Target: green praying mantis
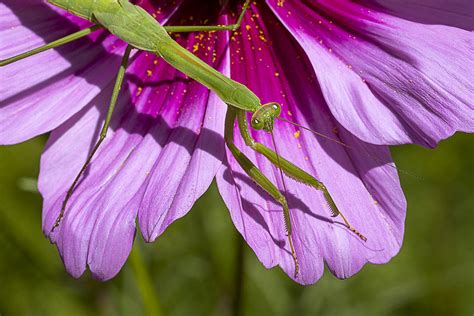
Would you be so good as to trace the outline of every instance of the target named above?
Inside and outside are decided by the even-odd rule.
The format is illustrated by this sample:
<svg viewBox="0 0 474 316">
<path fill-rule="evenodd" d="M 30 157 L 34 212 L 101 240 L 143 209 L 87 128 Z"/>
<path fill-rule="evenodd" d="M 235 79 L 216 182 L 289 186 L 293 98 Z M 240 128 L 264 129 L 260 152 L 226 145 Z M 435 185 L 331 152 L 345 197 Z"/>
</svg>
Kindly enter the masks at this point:
<svg viewBox="0 0 474 316">
<path fill-rule="evenodd" d="M 216 31 L 236 31 L 240 26 L 244 16 L 250 5 L 250 0 L 246 0 L 242 7 L 242 11 L 234 24 L 210 26 L 162 26 L 149 14 L 144 9 L 125 0 L 48 0 L 51 4 L 66 10 L 75 15 L 91 21 L 94 25 L 35 49 L 1 61 L 1 67 L 52 48 L 60 46 L 86 36 L 99 29 L 105 29 L 128 43 L 116 79 L 105 120 L 102 127 L 99 138 L 87 159 L 68 190 L 62 204 L 61 210 L 50 232 L 60 225 L 66 211 L 68 202 L 81 177 L 106 136 L 122 84 L 132 49 L 137 49 L 153 53 L 162 58 L 173 67 L 212 90 L 228 107 L 225 120 L 225 133 L 224 137 L 226 145 L 238 163 L 250 178 L 282 206 L 288 244 L 293 258 L 296 278 L 299 271 L 298 259 L 293 245 L 290 212 L 285 195 L 266 177 L 234 143 L 234 125 L 237 120 L 241 136 L 247 146 L 265 157 L 279 169 L 283 181 L 283 173 L 299 182 L 309 185 L 322 192 L 334 217 L 341 216 L 348 229 L 364 241 L 368 239 L 351 226 L 339 209 L 324 184 L 288 160 L 282 157 L 275 151 L 256 141 L 250 134 L 247 112 L 252 113 L 250 125 L 253 129 L 271 132 L 274 145 L 273 131 L 275 119 L 279 119 L 281 108 L 279 104 L 274 102 L 262 104 L 259 98 L 247 87 L 225 76 L 179 45 L 169 34 L 173 32 Z M 311 131 L 321 136 L 328 138 L 316 132 Z"/>
</svg>

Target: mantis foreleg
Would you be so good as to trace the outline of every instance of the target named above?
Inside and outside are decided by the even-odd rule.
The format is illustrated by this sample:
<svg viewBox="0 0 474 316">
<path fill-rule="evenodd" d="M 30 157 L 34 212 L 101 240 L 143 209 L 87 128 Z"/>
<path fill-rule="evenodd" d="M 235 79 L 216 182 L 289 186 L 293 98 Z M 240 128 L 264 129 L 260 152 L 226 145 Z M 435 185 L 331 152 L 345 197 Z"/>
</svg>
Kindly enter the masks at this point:
<svg viewBox="0 0 474 316">
<path fill-rule="evenodd" d="M 238 29 L 241 25 L 244 16 L 250 4 L 250 0 L 246 0 L 242 8 L 242 10 L 237 20 L 234 24 L 224 25 L 219 25 L 209 26 L 205 25 L 199 26 L 200 25 L 188 26 L 164 26 L 165 30 L 170 33 L 177 32 L 186 32 L 209 31 L 223 31 L 225 30 L 230 31 L 234 31 Z"/>
<path fill-rule="evenodd" d="M 102 27 L 99 25 L 95 25 L 88 28 L 79 31 L 64 37 L 52 42 L 18 55 L 8 58 L 4 60 L 0 60 L 0 67 L 4 66 L 34 55 L 45 51 L 50 49 L 55 48 L 73 41 L 88 35 Z"/>
<path fill-rule="evenodd" d="M 275 201 L 282 205 L 285 225 L 289 245 L 295 265 L 295 271 L 294 275 L 296 279 L 299 272 L 299 265 L 292 239 L 292 228 L 289 209 L 287 201 L 285 197 L 273 183 L 251 162 L 249 158 L 236 147 L 233 141 L 233 131 L 234 123 L 236 118 L 237 110 L 231 107 L 229 107 L 227 111 L 225 125 L 225 141 L 232 154 L 242 168 L 251 179 L 258 185 L 274 198 Z"/>
<path fill-rule="evenodd" d="M 113 90 L 112 95 L 106 117 L 102 128 L 100 134 L 99 139 L 93 148 L 91 152 L 86 161 L 77 175 L 68 191 L 64 200 L 62 206 L 60 213 L 57 218 L 52 228 L 51 227 L 51 232 L 58 227 L 64 215 L 68 200 L 69 200 L 79 180 L 94 156 L 103 141 L 106 137 L 107 133 L 115 107 L 122 84 L 131 51 L 134 48 L 129 45 L 126 49 L 118 72 L 115 84 Z"/>
<path fill-rule="evenodd" d="M 248 126 L 246 114 L 243 110 L 238 110 L 237 114 L 239 127 L 242 136 L 247 146 L 248 146 L 257 152 L 263 155 L 272 162 L 275 166 L 280 167 L 285 174 L 291 178 L 302 183 L 309 185 L 322 192 L 331 210 L 333 217 L 340 215 L 349 230 L 356 234 L 360 238 L 364 241 L 368 239 L 364 236 L 353 227 L 337 207 L 333 199 L 325 185 L 309 174 L 289 161 L 279 155 L 264 145 L 258 142 L 251 136 Z"/>
</svg>

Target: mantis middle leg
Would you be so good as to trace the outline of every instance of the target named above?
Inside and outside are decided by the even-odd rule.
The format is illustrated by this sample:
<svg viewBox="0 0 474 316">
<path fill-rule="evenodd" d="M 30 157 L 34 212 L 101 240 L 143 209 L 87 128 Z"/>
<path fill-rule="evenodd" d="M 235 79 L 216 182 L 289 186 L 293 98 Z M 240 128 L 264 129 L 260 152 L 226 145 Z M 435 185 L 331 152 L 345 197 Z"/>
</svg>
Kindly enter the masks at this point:
<svg viewBox="0 0 474 316">
<path fill-rule="evenodd" d="M 71 42 L 88 35 L 102 27 L 99 25 L 95 25 L 88 28 L 79 31 L 39 47 L 26 52 L 0 61 L 0 67 L 5 66 L 28 57 L 32 56 L 50 49 L 58 47 Z"/>
<path fill-rule="evenodd" d="M 164 26 L 165 30 L 170 33 L 188 32 L 209 31 L 234 31 L 240 28 L 243 18 L 250 5 L 250 0 L 246 0 L 242 8 L 242 10 L 237 20 L 234 24 L 224 25 L 218 25 L 210 26 L 204 25 L 198 26 L 200 25 L 188 26 Z"/>
</svg>

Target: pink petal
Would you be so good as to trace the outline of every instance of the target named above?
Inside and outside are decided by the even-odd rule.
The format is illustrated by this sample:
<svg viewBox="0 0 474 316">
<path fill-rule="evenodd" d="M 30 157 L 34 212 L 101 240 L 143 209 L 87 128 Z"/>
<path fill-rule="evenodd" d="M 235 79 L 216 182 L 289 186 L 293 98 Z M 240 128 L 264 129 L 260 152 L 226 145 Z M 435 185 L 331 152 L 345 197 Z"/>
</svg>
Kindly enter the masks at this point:
<svg viewBox="0 0 474 316">
<path fill-rule="evenodd" d="M 52 130 L 64 122 L 94 99 L 104 87 L 114 81 L 126 44 L 106 31 L 97 31 L 87 37 L 0 68 L 0 144 L 14 144 Z M 90 22 L 71 15 L 63 10 L 40 1 L 16 1 L 8 0 L 0 5 L 0 59 L 11 57 L 90 26 Z M 178 7 L 176 3 L 162 6 L 158 19 L 164 23 Z"/>
<path fill-rule="evenodd" d="M 305 3 L 289 0 L 280 8 L 275 1 L 268 1 L 282 22 L 301 44 L 315 69 L 324 97 L 336 119 L 351 132 L 366 141 L 377 144 L 419 143 L 428 146 L 435 146 L 437 142 L 452 135 L 456 131 L 472 131 L 474 125 L 473 82 L 472 34 L 463 30 L 444 26 L 418 24 L 366 8 L 348 1 L 312 1 Z"/>
<path fill-rule="evenodd" d="M 17 62 L 0 69 L 0 143 L 5 144 L 17 143 L 54 129 L 91 101 L 100 91 L 102 86 L 106 85 L 112 80 L 120 62 L 120 57 L 109 54 L 122 52 L 125 45 L 114 37 L 108 36 L 102 30 L 102 35 L 97 34 Z M 84 28 L 90 23 L 84 22 L 77 18 L 71 20 L 59 14 L 48 5 L 37 1 L 30 3 L 22 1 L 7 1 L 1 5 L 0 29 L 0 58 L 2 59 L 16 55 Z"/>
<path fill-rule="evenodd" d="M 278 26 L 270 13 L 262 8 L 253 7 L 253 15 L 260 19 L 246 19 L 243 25 L 249 25 L 248 30 L 236 38 L 231 47 L 233 64 L 231 71 L 232 77 L 249 85 L 265 102 L 274 101 L 282 103 L 283 117 L 331 136 L 336 137 L 352 147 L 348 149 L 334 142 L 318 138 L 302 130 L 299 137 L 293 136 L 297 129 L 283 122 L 276 121 L 274 133 L 279 153 L 324 182 L 332 194 L 340 209 L 352 224 L 368 238 L 368 242 L 364 243 L 344 226 L 340 218 L 333 219 L 321 192 L 285 177 L 292 222 L 294 243 L 300 264 L 300 274 L 295 280 L 302 284 L 312 284 L 321 277 L 325 260 L 333 273 L 340 278 L 348 277 L 359 271 L 366 262 L 385 263 L 399 251 L 402 240 L 406 203 L 387 148 L 362 142 L 349 133 L 332 117 L 323 98 L 314 81 L 315 77 L 308 61 L 299 47 L 283 28 Z M 278 265 L 293 279 L 294 267 L 285 232 L 281 207 L 251 181 L 228 151 L 226 167 L 221 169 L 217 179 L 219 190 L 230 211 L 234 224 L 252 248 L 261 262 L 268 268 Z M 235 143 L 272 181 L 282 188 L 279 171 L 264 158 L 246 147 L 239 134 L 235 132 Z M 254 137 L 271 148 L 272 142 L 268 134 L 252 131 Z M 339 136 L 332 134 L 336 127 L 339 131 Z"/>
<path fill-rule="evenodd" d="M 43 230 L 57 245 L 69 273 L 78 278 L 88 266 L 95 277 L 102 280 L 110 279 L 120 270 L 129 254 L 135 232 L 135 219 L 138 213 L 141 228 L 146 239 L 154 239 L 171 222 L 187 213 L 196 200 L 203 194 L 210 184 L 221 163 L 223 154 L 222 134 L 225 106 L 203 86 L 186 78 L 152 54 L 140 53 L 131 65 L 126 76 L 128 83 L 122 90 L 108 137 L 97 153 L 86 173 L 69 201 L 65 216 L 57 230 L 50 234 L 50 230 L 58 214 L 67 189 L 85 160 L 88 152 L 95 141 L 106 109 L 103 105 L 110 95 L 110 86 L 89 106 L 52 133 L 42 160 L 39 188 L 45 200 L 44 207 Z M 206 47 L 197 54 L 217 66 L 220 64 L 226 50 L 225 37 L 218 37 L 218 47 L 212 40 L 200 42 Z M 196 38 L 192 33 L 187 41 L 181 42 L 191 49 Z M 221 70 L 226 72 L 226 64 L 222 64 Z M 212 53 L 215 48 L 216 52 L 215 60 Z"/>
</svg>

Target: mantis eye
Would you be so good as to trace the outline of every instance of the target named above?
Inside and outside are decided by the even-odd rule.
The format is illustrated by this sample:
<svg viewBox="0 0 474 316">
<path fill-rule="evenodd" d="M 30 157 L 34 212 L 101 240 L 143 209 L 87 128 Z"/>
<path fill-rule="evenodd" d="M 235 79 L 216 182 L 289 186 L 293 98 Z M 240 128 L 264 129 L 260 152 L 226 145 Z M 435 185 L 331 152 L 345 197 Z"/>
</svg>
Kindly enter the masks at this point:
<svg viewBox="0 0 474 316">
<path fill-rule="evenodd" d="M 255 129 L 259 130 L 263 129 L 265 124 L 263 123 L 265 122 L 260 119 L 256 118 L 252 118 L 251 122 L 251 126 Z"/>
<path fill-rule="evenodd" d="M 280 115 L 281 111 L 281 107 L 278 103 L 274 102 L 270 103 L 268 103 L 268 109 L 271 110 L 272 114 L 274 117 L 278 117 Z"/>
</svg>

